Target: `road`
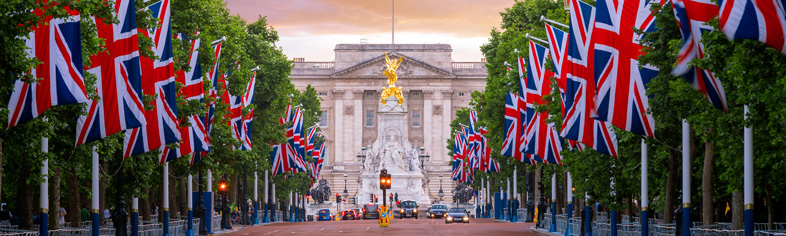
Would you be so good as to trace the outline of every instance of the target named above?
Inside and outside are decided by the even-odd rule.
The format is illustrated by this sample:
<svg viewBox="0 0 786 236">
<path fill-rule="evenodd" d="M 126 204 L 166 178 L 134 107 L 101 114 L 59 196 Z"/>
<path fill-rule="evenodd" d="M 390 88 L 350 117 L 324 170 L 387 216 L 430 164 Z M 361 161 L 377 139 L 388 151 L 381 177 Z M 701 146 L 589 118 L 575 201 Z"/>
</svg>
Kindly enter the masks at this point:
<svg viewBox="0 0 786 236">
<path fill-rule="evenodd" d="M 443 219 L 410 219 L 394 219 L 388 228 L 379 227 L 377 220 L 335 221 L 287 223 L 276 223 L 264 225 L 245 227 L 233 232 L 222 234 L 228 236 L 237 236 L 260 235 L 270 236 L 279 235 L 314 235 L 318 236 L 337 235 L 403 235 L 412 236 L 437 235 L 473 235 L 477 236 L 486 235 L 537 235 L 529 228 L 534 227 L 534 223 L 507 223 L 489 219 L 471 219 L 470 224 L 445 224 Z"/>
</svg>

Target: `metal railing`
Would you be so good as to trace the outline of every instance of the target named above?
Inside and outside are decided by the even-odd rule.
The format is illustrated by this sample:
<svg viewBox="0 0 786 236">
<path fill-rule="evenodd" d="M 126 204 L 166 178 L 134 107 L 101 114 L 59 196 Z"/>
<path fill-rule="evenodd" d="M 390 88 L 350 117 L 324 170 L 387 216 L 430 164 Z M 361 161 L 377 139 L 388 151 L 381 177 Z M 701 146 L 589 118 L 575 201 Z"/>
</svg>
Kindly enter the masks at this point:
<svg viewBox="0 0 786 236">
<path fill-rule="evenodd" d="M 212 229 L 214 232 L 222 230 L 221 229 L 221 223 L 222 217 L 220 214 L 216 214 L 214 213 L 212 221 Z"/>
</svg>

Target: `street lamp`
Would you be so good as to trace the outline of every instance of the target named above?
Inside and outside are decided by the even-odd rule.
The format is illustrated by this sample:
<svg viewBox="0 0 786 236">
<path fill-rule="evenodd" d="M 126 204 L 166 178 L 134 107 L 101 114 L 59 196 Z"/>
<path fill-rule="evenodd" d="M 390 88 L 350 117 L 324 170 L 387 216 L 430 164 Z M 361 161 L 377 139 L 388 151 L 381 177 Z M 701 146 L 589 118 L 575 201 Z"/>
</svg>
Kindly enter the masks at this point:
<svg viewBox="0 0 786 236">
<path fill-rule="evenodd" d="M 442 187 L 442 179 L 443 175 L 441 172 L 439 175 L 440 184 L 440 188 L 438 194 L 437 194 L 440 200 L 441 201 L 444 195 L 444 193 Z"/>
<path fill-rule="evenodd" d="M 363 147 L 361 148 L 362 152 L 359 152 L 356 156 L 356 161 L 359 162 L 360 162 L 362 170 L 363 169 L 365 169 L 365 165 L 364 165 L 366 157 L 365 151 L 369 149 L 367 147 Z"/>
<path fill-rule="evenodd" d="M 420 153 L 418 157 L 421 163 L 421 170 L 424 170 L 424 162 L 426 161 L 430 161 L 430 155 L 426 153 L 426 154 L 423 153 L 425 149 L 426 148 L 421 146 L 419 149 L 420 151 Z"/>
</svg>

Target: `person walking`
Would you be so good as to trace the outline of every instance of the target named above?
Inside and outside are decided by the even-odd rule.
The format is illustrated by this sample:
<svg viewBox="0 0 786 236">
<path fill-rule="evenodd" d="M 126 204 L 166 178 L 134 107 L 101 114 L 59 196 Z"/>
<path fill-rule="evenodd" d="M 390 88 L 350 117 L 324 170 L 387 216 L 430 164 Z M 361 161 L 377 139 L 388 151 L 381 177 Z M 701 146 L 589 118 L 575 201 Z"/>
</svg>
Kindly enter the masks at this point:
<svg viewBox="0 0 786 236">
<path fill-rule="evenodd" d="M 62 206 L 59 208 L 58 225 L 59 227 L 63 227 L 65 224 L 65 216 L 67 215 L 67 211 Z"/>
<path fill-rule="evenodd" d="M 3 205 L 2 208 L 2 210 L 0 212 L 0 225 L 11 225 L 10 222 L 13 217 L 7 205 Z"/>
<path fill-rule="evenodd" d="M 86 222 L 90 221 L 90 214 L 88 210 L 87 211 L 86 206 L 83 205 L 80 211 L 81 216 L 81 220 L 82 222 Z"/>
</svg>

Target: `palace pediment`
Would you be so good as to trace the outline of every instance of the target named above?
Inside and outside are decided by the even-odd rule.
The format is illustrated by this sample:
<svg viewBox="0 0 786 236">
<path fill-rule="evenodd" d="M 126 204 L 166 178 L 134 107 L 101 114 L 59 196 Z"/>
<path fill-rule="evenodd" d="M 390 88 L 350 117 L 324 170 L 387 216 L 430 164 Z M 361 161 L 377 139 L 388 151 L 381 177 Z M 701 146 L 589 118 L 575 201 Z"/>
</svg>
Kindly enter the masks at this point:
<svg viewBox="0 0 786 236">
<path fill-rule="evenodd" d="M 427 77 L 431 78 L 436 77 L 454 77 L 453 73 L 437 67 L 428 64 L 415 58 L 407 56 L 399 67 L 397 73 L 400 78 L 405 77 L 416 78 L 423 77 Z M 379 56 L 342 70 L 331 74 L 331 77 L 347 77 L 351 78 L 356 77 L 364 77 L 362 78 L 374 77 L 385 78 L 382 74 L 383 71 L 386 67 L 385 58 L 383 54 Z M 391 60 L 395 60 L 401 57 L 403 55 L 395 52 L 389 54 Z"/>
</svg>

